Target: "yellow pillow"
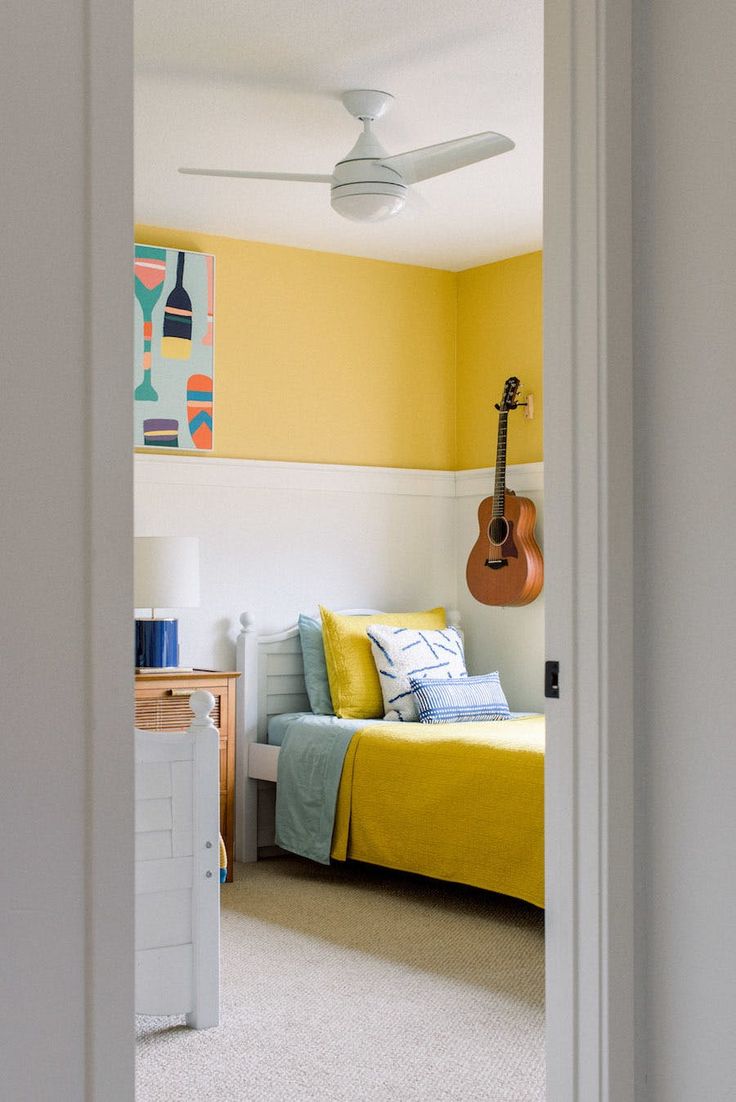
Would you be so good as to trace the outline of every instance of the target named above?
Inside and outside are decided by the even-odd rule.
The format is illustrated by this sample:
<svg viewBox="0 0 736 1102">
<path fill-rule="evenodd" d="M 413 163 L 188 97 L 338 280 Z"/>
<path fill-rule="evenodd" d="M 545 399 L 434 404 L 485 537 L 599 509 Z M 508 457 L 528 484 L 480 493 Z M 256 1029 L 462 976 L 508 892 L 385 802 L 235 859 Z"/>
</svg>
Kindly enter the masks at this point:
<svg viewBox="0 0 736 1102">
<path fill-rule="evenodd" d="M 343 718 L 381 718 L 384 713 L 382 692 L 366 630 L 369 624 L 374 623 L 412 628 L 440 629 L 447 626 L 444 608 L 440 607 L 423 612 L 403 613 L 378 613 L 367 615 L 345 615 L 333 612 L 320 606 L 323 629 L 324 645 L 330 691 L 336 715 Z"/>
</svg>

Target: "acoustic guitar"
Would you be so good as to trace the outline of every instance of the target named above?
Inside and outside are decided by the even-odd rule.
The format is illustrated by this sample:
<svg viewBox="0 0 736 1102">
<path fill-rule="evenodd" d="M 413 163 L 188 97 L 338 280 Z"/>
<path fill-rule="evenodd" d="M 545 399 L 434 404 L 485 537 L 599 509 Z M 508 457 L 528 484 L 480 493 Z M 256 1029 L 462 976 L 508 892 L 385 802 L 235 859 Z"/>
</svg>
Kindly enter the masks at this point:
<svg viewBox="0 0 736 1102">
<path fill-rule="evenodd" d="M 494 407 L 499 411 L 499 419 L 494 494 L 481 502 L 478 512 L 479 535 L 468 559 L 466 573 L 468 587 L 474 599 L 486 605 L 517 606 L 528 604 L 539 595 L 543 584 L 543 557 L 534 535 L 536 509 L 532 501 L 524 497 L 518 497 L 505 486 L 508 413 L 519 405 L 516 399 L 521 384 L 519 378 L 511 377 L 506 381 L 501 402 Z"/>
</svg>

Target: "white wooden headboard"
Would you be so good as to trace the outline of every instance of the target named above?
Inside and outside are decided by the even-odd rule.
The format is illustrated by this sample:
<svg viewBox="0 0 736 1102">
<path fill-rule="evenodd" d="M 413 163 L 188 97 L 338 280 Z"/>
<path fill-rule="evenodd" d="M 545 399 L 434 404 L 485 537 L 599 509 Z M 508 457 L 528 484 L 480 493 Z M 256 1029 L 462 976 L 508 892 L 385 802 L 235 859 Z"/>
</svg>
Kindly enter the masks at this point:
<svg viewBox="0 0 736 1102">
<path fill-rule="evenodd" d="M 273 716 L 291 712 L 305 712 L 310 710 L 305 684 L 301 645 L 297 623 L 278 633 L 257 635 L 255 619 L 249 612 L 240 615 L 241 630 L 236 641 L 237 668 L 241 674 L 237 682 L 236 820 L 236 856 L 243 861 L 255 860 L 257 855 L 258 813 L 258 782 L 248 775 L 248 762 L 251 744 L 267 744 L 268 722 Z M 382 615 L 377 609 L 348 609 L 339 611 L 347 615 Z M 460 628 L 460 616 L 457 611 L 447 610 L 447 623 Z"/>
</svg>

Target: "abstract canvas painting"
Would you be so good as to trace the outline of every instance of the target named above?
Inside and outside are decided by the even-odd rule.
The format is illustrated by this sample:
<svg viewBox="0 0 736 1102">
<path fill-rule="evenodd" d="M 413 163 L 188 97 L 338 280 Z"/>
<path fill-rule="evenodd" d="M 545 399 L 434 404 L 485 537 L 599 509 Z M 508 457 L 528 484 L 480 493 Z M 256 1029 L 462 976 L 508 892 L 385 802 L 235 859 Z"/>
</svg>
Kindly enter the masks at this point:
<svg viewBox="0 0 736 1102">
<path fill-rule="evenodd" d="M 134 414 L 135 446 L 164 447 L 188 451 L 212 451 L 213 445 L 214 256 L 155 246 L 136 244 L 134 257 L 135 319 Z"/>
</svg>

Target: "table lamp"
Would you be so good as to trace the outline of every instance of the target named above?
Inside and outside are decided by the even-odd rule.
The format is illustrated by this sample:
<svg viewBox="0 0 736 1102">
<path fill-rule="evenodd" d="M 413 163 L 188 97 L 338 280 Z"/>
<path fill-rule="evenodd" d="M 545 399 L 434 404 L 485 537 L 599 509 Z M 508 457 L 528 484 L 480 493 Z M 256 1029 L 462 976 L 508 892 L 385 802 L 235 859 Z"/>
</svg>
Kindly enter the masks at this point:
<svg viewBox="0 0 736 1102">
<path fill-rule="evenodd" d="M 156 609 L 173 609 L 198 606 L 200 601 L 199 582 L 199 541 L 197 537 L 147 537 L 135 537 L 134 572 L 134 605 L 136 609 L 151 608 L 151 618 L 135 618 L 135 663 L 138 670 L 166 670 L 179 668 L 178 620 L 174 617 L 156 616 Z"/>
</svg>

